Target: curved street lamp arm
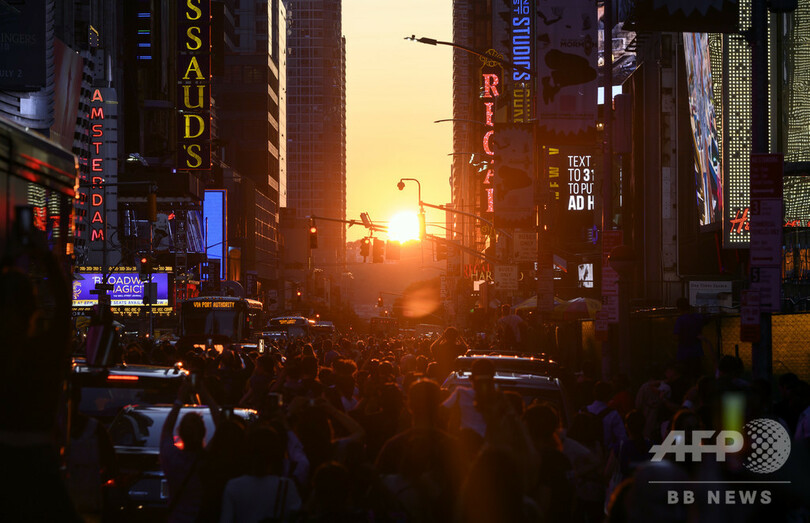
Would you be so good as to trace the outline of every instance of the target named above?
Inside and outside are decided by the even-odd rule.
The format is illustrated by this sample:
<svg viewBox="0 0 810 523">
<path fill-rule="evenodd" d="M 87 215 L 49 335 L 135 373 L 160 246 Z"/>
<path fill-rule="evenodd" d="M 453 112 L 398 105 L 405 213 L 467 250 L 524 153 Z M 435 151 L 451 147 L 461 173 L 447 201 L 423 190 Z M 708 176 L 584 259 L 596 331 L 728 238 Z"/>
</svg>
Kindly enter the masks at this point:
<svg viewBox="0 0 810 523">
<path fill-rule="evenodd" d="M 443 211 L 453 213 L 464 215 L 475 219 L 488 225 L 498 232 L 512 239 L 512 235 L 506 231 L 495 227 L 493 223 L 475 214 L 451 208 L 446 207 L 441 205 L 436 205 L 420 201 L 420 205 L 421 205 Z"/>
<path fill-rule="evenodd" d="M 414 34 L 409 37 L 405 37 L 405 39 L 429 45 L 444 45 L 456 48 L 483 58 L 497 62 L 511 69 L 535 75 L 533 70 L 514 64 L 511 61 L 485 54 L 462 45 L 450 42 L 441 41 L 425 37 L 416 38 Z"/>
</svg>

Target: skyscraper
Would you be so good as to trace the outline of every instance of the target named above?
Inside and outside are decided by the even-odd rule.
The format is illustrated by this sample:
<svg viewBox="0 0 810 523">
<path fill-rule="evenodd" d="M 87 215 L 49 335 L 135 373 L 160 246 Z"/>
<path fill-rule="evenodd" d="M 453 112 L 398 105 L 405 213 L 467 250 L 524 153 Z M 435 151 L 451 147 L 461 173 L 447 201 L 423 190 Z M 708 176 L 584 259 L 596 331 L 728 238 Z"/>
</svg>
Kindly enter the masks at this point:
<svg viewBox="0 0 810 523">
<path fill-rule="evenodd" d="M 341 12 L 341 0 L 292 0 L 287 3 L 290 22 L 288 40 L 287 82 L 288 86 L 287 111 L 287 207 L 295 209 L 298 217 L 314 216 L 342 220 L 346 218 L 346 111 L 345 40 L 342 35 Z M 322 220 L 317 222 L 319 230 L 319 245 L 312 253 L 315 266 L 338 273 L 345 261 L 345 226 L 342 222 Z"/>
<path fill-rule="evenodd" d="M 253 274 L 265 285 L 275 286 L 278 275 L 279 242 L 278 223 L 279 209 L 283 204 L 286 172 L 285 165 L 284 114 L 285 98 L 286 12 L 282 0 L 244 0 L 225 3 L 222 19 L 224 42 L 224 70 L 215 87 L 219 134 L 224 142 L 224 165 L 231 169 L 232 180 L 228 181 L 228 170 L 223 170 L 223 187 L 238 191 L 236 195 L 229 195 L 229 247 L 241 248 L 242 275 L 235 279 L 248 280 L 247 274 Z M 255 290 L 248 288 L 248 294 L 253 295 Z"/>
</svg>

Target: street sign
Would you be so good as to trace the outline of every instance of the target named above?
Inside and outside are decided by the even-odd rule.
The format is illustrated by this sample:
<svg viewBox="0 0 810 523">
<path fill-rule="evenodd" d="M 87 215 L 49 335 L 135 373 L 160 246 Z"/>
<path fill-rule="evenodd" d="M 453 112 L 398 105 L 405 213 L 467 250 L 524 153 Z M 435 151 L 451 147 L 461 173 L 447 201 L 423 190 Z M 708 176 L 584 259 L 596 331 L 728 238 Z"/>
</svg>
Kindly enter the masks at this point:
<svg viewBox="0 0 810 523">
<path fill-rule="evenodd" d="M 780 312 L 781 308 L 781 267 L 760 267 L 752 266 L 750 275 L 751 289 L 759 293 L 759 302 L 762 312 Z"/>
<path fill-rule="evenodd" d="M 535 261 L 537 254 L 537 232 L 516 232 L 514 235 L 514 260 L 518 262 L 530 262 Z"/>
<path fill-rule="evenodd" d="M 595 333 L 597 341 L 607 341 L 609 336 L 609 314 L 605 310 L 601 310 L 596 313 L 595 324 Z"/>
<path fill-rule="evenodd" d="M 554 307 L 554 290 L 553 269 L 549 268 L 539 270 L 537 289 L 537 307 L 540 312 L 551 312 Z"/>
<path fill-rule="evenodd" d="M 759 292 L 754 290 L 745 290 L 741 292 L 740 335 L 740 340 L 748 342 L 756 342 L 760 340 L 760 319 L 761 313 Z"/>
<path fill-rule="evenodd" d="M 622 231 L 604 231 L 602 234 L 602 295 L 618 297 L 619 288 L 618 283 L 618 274 L 609 264 L 610 253 L 617 247 L 623 243 L 623 235 Z"/>
<path fill-rule="evenodd" d="M 519 273 L 517 265 L 495 265 L 494 275 L 494 279 L 500 290 L 511 290 L 513 291 L 518 290 L 518 279 Z"/>
<path fill-rule="evenodd" d="M 770 154 L 759 154 L 755 153 L 750 155 L 750 197 L 752 202 L 757 199 L 762 198 L 782 198 L 783 171 L 784 171 L 782 153 Z"/>
<path fill-rule="evenodd" d="M 751 234 L 749 255 L 751 266 L 780 266 L 782 261 L 783 228 L 784 222 L 782 204 L 782 200 L 777 198 L 761 198 L 751 200 L 750 230 Z"/>
<path fill-rule="evenodd" d="M 723 308 L 728 309 L 732 307 L 732 281 L 689 281 L 689 301 L 690 305 L 704 310 L 718 312 Z"/>
</svg>

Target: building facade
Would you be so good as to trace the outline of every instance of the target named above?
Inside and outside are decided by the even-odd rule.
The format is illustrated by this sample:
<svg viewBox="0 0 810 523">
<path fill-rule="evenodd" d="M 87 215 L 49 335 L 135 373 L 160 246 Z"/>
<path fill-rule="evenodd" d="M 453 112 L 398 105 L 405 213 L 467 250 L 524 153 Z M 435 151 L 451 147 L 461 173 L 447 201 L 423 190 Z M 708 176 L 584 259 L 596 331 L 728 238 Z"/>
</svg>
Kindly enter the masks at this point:
<svg viewBox="0 0 810 523">
<path fill-rule="evenodd" d="M 341 274 L 345 262 L 346 238 L 344 221 L 346 217 L 346 48 L 342 33 L 340 0 L 293 0 L 287 3 L 290 20 L 287 63 L 287 208 L 294 209 L 298 218 L 315 217 L 319 233 L 318 247 L 312 253 L 314 266 L 333 274 Z"/>
</svg>

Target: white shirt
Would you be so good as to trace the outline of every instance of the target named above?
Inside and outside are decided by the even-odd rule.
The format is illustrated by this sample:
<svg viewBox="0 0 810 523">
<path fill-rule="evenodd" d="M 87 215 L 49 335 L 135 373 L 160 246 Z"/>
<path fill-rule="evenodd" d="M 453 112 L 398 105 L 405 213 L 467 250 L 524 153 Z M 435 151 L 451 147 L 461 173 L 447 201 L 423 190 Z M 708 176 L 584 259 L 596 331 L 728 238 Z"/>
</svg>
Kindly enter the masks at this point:
<svg viewBox="0 0 810 523">
<path fill-rule="evenodd" d="M 460 408 L 460 427 L 473 429 L 483 437 L 485 437 L 486 429 L 486 423 L 481 413 L 476 408 L 474 403 L 475 397 L 475 392 L 472 388 L 464 387 L 457 387 L 453 392 L 442 404 L 442 406 L 449 409 L 453 408 L 457 403 Z"/>
</svg>

